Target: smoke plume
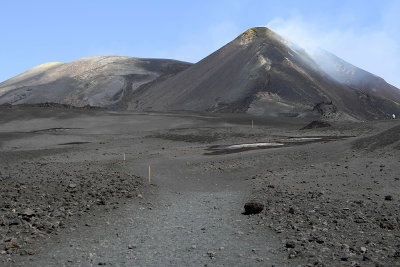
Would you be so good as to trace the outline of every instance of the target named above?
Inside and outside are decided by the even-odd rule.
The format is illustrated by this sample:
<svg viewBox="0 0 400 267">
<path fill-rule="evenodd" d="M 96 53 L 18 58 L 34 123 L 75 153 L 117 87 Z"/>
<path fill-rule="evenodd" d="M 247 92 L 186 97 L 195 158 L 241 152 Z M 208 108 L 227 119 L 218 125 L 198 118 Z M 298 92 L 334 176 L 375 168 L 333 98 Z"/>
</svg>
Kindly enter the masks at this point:
<svg viewBox="0 0 400 267">
<path fill-rule="evenodd" d="M 344 29 L 328 29 L 324 28 L 324 23 L 308 22 L 303 17 L 296 17 L 289 19 L 275 18 L 266 25 L 290 41 L 295 43 L 303 47 L 309 52 L 317 48 L 325 49 L 352 64 L 360 68 L 384 78 L 385 80 L 400 89 L 400 77 L 398 74 L 400 70 L 400 46 L 390 34 L 388 28 L 391 21 L 388 19 L 381 29 L 366 29 L 360 32 L 350 28 Z"/>
</svg>

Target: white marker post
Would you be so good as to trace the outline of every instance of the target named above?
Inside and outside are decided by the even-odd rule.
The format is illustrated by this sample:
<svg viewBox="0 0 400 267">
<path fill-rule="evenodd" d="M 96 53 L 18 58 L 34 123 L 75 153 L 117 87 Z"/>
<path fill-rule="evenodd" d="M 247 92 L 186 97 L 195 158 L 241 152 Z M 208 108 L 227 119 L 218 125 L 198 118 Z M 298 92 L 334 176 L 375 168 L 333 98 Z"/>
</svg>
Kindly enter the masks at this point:
<svg viewBox="0 0 400 267">
<path fill-rule="evenodd" d="M 252 121 L 252 130 L 254 126 L 254 124 L 253 119 Z"/>
<path fill-rule="evenodd" d="M 148 175 L 149 182 L 149 186 L 151 183 L 151 167 L 149 164 L 149 177 Z"/>
<path fill-rule="evenodd" d="M 126 153 L 124 153 L 123 156 L 123 161 L 125 164 L 126 158 Z"/>
</svg>

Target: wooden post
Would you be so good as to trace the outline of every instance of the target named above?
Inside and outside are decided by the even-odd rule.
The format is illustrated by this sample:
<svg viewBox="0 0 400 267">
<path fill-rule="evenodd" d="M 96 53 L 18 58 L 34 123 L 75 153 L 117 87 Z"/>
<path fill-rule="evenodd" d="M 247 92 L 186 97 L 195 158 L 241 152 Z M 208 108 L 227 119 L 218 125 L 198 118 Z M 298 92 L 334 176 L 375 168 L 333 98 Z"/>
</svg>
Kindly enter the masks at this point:
<svg viewBox="0 0 400 267">
<path fill-rule="evenodd" d="M 253 119 L 252 122 L 252 129 L 254 125 Z"/>
<path fill-rule="evenodd" d="M 149 164 L 149 175 L 148 180 L 149 178 L 149 184 L 151 184 L 151 167 Z"/>
</svg>

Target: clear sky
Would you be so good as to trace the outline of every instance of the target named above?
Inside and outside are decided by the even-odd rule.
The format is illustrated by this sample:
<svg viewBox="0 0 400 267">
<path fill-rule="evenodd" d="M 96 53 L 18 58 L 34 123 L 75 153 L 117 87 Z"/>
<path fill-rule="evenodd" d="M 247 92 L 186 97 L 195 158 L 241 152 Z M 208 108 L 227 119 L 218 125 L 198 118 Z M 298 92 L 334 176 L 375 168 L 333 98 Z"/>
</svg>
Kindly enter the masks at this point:
<svg viewBox="0 0 400 267">
<path fill-rule="evenodd" d="M 194 62 L 198 61 L 233 39 L 246 29 L 256 26 L 268 26 L 281 34 L 290 35 L 301 44 L 311 44 L 320 46 L 332 52 L 353 64 L 380 76 L 400 88 L 400 1 L 351 0 L 285 1 L 206 0 L 198 1 L 181 1 L 167 0 L 163 1 L 83 0 L 48 1 L 36 0 L 0 0 L 1 7 L 0 24 L 0 82 L 42 63 L 54 61 L 68 62 L 86 56 L 110 54 L 139 57 L 170 58 Z"/>
</svg>

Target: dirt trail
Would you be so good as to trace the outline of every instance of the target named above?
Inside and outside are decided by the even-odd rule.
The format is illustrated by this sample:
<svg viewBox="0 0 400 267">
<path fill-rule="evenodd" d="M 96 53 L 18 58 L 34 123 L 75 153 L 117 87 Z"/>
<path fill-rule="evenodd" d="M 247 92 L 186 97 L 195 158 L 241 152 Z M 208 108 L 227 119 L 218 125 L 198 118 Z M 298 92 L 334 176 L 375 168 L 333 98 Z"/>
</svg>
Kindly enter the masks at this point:
<svg viewBox="0 0 400 267">
<path fill-rule="evenodd" d="M 75 229 L 59 236 L 56 241 L 43 246 L 37 255 L 29 258 L 21 258 L 20 265 L 43 266 L 84 266 L 102 264 L 114 266 L 198 266 L 202 265 L 223 266 L 243 265 L 252 266 L 263 266 L 283 261 L 277 249 L 281 242 L 276 238 L 276 234 L 266 233 L 264 224 L 259 224 L 259 216 L 245 216 L 241 214 L 245 201 L 249 198 L 250 187 L 239 173 L 231 177 L 205 175 L 197 170 L 201 164 L 190 165 L 199 160 L 195 157 L 185 159 L 183 165 L 181 159 L 170 160 L 166 159 L 153 160 L 153 182 L 148 193 L 143 193 L 143 198 L 127 204 L 120 209 L 93 217 L 79 223 Z M 130 168 L 128 161 L 127 166 L 137 173 L 145 169 L 145 162 L 135 161 Z M 161 169 L 163 174 L 158 174 Z"/>
</svg>

